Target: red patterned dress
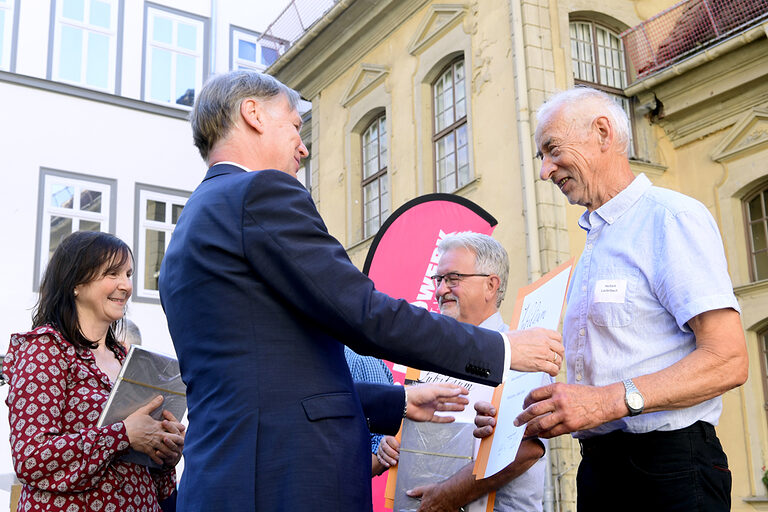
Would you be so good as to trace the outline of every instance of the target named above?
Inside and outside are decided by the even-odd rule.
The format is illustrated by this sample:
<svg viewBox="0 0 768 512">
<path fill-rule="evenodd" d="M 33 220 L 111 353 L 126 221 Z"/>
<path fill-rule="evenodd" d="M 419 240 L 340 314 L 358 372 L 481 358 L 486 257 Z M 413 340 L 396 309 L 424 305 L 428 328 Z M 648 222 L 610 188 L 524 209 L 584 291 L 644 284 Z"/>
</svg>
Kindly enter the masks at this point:
<svg viewBox="0 0 768 512">
<path fill-rule="evenodd" d="M 155 512 L 160 510 L 158 503 L 175 489 L 175 470 L 154 471 L 138 465 L 117 460 L 130 446 L 123 422 L 101 427 L 95 427 L 112 387 L 108 377 L 97 366 L 90 349 L 78 349 L 63 339 L 55 329 L 45 326 L 26 333 L 12 335 L 8 352 L 3 363 L 3 370 L 10 383 L 7 404 L 9 408 L 11 449 L 16 473 L 23 486 L 18 511 L 107 512 Z"/>
</svg>

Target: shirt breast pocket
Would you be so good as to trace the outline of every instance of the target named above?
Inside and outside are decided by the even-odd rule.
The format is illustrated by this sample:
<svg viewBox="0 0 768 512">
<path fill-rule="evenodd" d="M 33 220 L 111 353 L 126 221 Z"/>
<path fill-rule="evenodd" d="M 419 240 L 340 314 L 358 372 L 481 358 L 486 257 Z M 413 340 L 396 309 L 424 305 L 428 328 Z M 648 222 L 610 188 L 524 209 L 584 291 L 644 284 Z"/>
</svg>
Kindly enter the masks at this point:
<svg viewBox="0 0 768 512">
<path fill-rule="evenodd" d="M 589 316 L 591 320 L 595 325 L 607 327 L 621 327 L 629 325 L 633 322 L 635 311 L 634 297 L 636 292 L 639 272 L 637 268 L 612 267 L 599 269 L 593 286 Z"/>
</svg>

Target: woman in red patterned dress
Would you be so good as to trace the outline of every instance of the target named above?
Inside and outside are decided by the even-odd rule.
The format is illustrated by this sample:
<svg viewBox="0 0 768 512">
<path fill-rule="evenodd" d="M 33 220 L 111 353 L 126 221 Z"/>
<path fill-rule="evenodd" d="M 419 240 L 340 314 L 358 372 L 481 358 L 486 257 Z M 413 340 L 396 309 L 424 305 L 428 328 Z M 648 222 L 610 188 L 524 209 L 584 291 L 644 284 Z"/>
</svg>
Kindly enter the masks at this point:
<svg viewBox="0 0 768 512">
<path fill-rule="evenodd" d="M 127 417 L 124 421 L 101 427 L 96 425 L 126 354 L 125 348 L 116 338 L 115 331 L 124 314 L 126 303 L 132 292 L 132 253 L 126 244 L 110 234 L 94 232 L 76 232 L 63 240 L 53 255 L 43 278 L 32 331 L 13 335 L 2 369 L 10 382 L 8 398 L 12 454 L 16 473 L 23 486 L 19 506 L 20 511 L 106 512 L 159 511 L 158 500 L 167 497 L 175 488 L 175 466 L 180 459 L 184 440 L 184 428 L 169 411 L 163 411 L 163 421 L 156 421 L 148 414 L 163 404 L 161 397 Z M 163 467 L 157 470 L 119 460 L 129 447 L 146 453 Z"/>
</svg>

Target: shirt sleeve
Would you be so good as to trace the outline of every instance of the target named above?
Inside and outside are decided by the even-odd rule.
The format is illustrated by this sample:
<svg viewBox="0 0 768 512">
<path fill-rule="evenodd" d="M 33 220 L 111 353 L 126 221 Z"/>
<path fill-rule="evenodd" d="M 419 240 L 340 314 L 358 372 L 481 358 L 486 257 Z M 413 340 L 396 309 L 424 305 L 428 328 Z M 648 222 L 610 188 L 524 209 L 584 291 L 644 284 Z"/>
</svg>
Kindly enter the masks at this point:
<svg viewBox="0 0 768 512">
<path fill-rule="evenodd" d="M 740 311 L 729 275 L 722 242 L 719 231 L 711 215 L 702 204 L 667 217 L 656 258 L 659 278 L 657 282 L 655 291 L 659 300 L 674 317 L 680 329 L 686 332 L 691 331 L 687 324 L 690 319 L 704 312 L 719 309 L 730 308 Z"/>
<path fill-rule="evenodd" d="M 84 428 L 77 432 L 63 432 L 63 410 L 72 409 L 76 396 L 67 396 L 67 364 L 60 349 L 48 333 L 25 340 L 13 355 L 12 368 L 7 404 L 9 409 L 11 447 L 14 468 L 20 481 L 40 490 L 60 492 L 79 492 L 95 488 L 106 472 L 112 458 L 128 449 L 129 443 L 123 422 L 101 427 Z"/>
<path fill-rule="evenodd" d="M 168 498 L 176 488 L 176 475 L 175 468 L 166 468 L 161 470 L 150 469 L 150 474 L 154 482 L 157 493 L 158 501 L 162 501 Z"/>
</svg>

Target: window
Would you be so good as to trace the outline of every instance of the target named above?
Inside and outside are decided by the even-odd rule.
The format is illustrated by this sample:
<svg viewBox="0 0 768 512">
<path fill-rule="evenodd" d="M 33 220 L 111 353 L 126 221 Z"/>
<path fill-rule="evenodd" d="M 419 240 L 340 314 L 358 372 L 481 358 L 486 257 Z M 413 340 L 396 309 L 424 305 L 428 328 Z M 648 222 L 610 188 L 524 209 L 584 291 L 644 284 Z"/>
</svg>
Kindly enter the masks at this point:
<svg viewBox="0 0 768 512">
<path fill-rule="evenodd" d="M 11 61 L 11 49 L 13 38 L 14 14 L 14 9 L 16 0 L 0 0 L 0 70 L 10 71 Z"/>
<path fill-rule="evenodd" d="M 582 84 L 604 91 L 613 97 L 617 103 L 621 105 L 631 120 L 632 112 L 629 98 L 623 95 L 623 90 L 627 84 L 626 61 L 622 42 L 617 33 L 592 21 L 571 21 L 570 26 L 571 56 L 574 79 L 575 84 Z M 630 157 L 634 156 L 634 141 L 630 140 Z"/>
<path fill-rule="evenodd" d="M 471 176 L 469 163 L 466 88 L 465 83 L 464 60 L 453 61 L 442 73 L 433 85 L 434 111 L 434 136 L 436 180 L 438 192 L 452 192 L 469 183 Z"/>
<path fill-rule="evenodd" d="M 39 205 L 37 270 L 35 288 L 51 256 L 63 239 L 70 234 L 77 231 L 95 231 L 114 232 L 114 195 L 115 181 L 96 177 L 43 169 L 41 173 L 40 194 Z"/>
<path fill-rule="evenodd" d="M 118 0 L 56 0 L 52 61 L 52 79 L 112 92 L 115 88 L 118 14 Z"/>
<path fill-rule="evenodd" d="M 377 232 L 383 221 L 388 215 L 390 206 L 389 187 L 387 172 L 388 161 L 386 120 L 386 116 L 382 114 L 372 121 L 362 135 L 362 185 L 364 238 L 372 236 Z"/>
<path fill-rule="evenodd" d="M 259 40 L 260 34 L 243 29 L 232 27 L 231 30 L 232 47 L 231 56 L 232 56 L 231 69 L 248 69 L 258 71 L 263 71 L 277 60 L 282 43 L 271 38 L 264 37 L 261 42 Z M 265 46 L 264 42 L 268 42 Z"/>
<path fill-rule="evenodd" d="M 768 279 L 768 187 L 767 187 L 747 198 L 744 202 L 748 227 L 748 233 L 750 261 L 751 276 L 754 281 L 759 280 Z"/>
<path fill-rule="evenodd" d="M 205 27 L 203 19 L 153 7 L 147 7 L 147 18 L 146 31 L 144 99 L 153 102 L 191 107 L 194 103 L 195 93 L 202 86 L 203 78 L 204 35 Z"/>
<path fill-rule="evenodd" d="M 189 194 L 184 192 L 137 184 L 136 188 L 137 206 L 137 231 L 138 237 L 134 245 L 137 261 L 135 300 L 147 299 L 151 301 L 159 300 L 158 281 L 161 264 L 172 234 Z"/>
</svg>

